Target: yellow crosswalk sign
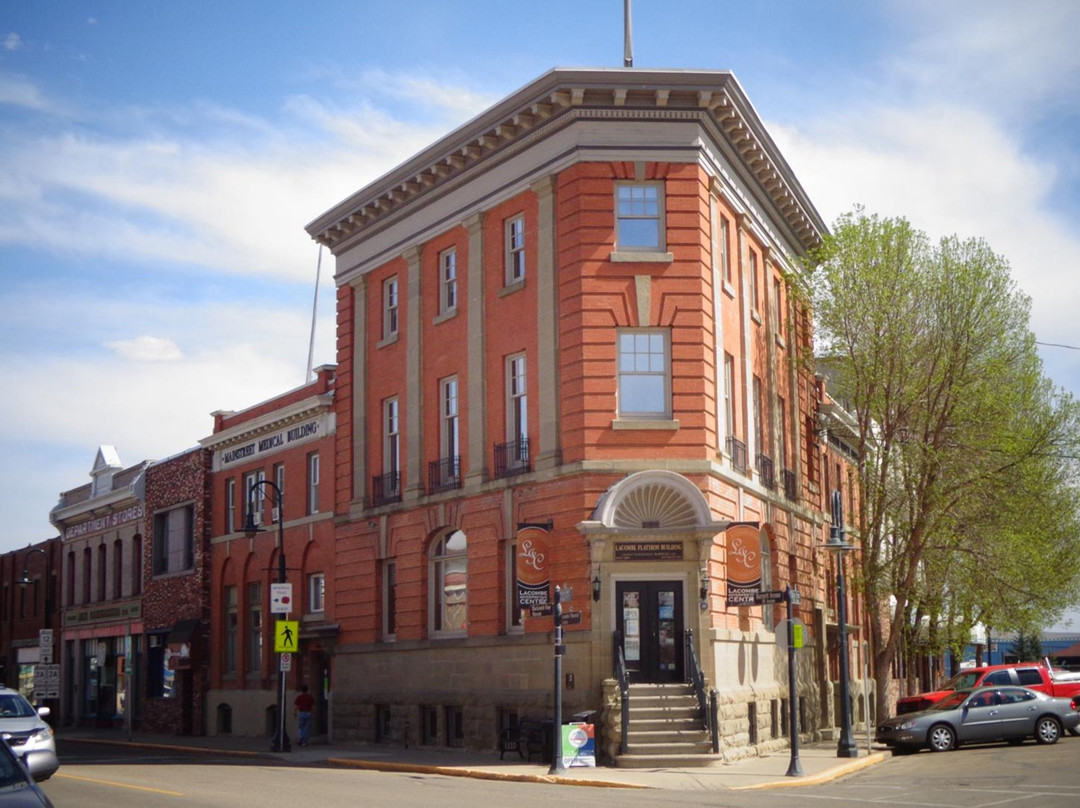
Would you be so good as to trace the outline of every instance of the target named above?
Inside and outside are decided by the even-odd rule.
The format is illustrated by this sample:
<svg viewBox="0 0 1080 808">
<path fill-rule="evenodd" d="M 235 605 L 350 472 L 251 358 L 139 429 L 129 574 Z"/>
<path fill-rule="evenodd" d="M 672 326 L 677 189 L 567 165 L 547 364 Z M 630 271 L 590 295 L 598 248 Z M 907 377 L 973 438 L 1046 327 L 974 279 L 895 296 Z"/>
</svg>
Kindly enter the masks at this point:
<svg viewBox="0 0 1080 808">
<path fill-rule="evenodd" d="M 274 650 L 277 653 L 294 652 L 298 649 L 298 629 L 299 621 L 281 620 L 277 620 L 275 628 L 275 645 Z"/>
</svg>

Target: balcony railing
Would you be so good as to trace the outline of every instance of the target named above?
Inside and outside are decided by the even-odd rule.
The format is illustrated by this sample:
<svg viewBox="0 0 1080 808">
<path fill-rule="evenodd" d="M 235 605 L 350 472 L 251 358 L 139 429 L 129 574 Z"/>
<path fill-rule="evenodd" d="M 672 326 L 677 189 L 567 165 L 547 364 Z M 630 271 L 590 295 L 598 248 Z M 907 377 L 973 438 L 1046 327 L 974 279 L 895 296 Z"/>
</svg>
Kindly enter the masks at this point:
<svg viewBox="0 0 1080 808">
<path fill-rule="evenodd" d="M 429 462 L 428 487 L 429 494 L 461 487 L 460 462 L 460 456 L 457 455 Z"/>
<path fill-rule="evenodd" d="M 733 468 L 743 474 L 747 473 L 747 449 L 745 443 L 733 436 L 729 436 L 726 440 L 726 450 L 731 459 Z"/>
<path fill-rule="evenodd" d="M 500 444 L 494 444 L 494 478 L 500 478 L 530 472 L 529 440 L 526 436 L 521 439 Z"/>
<path fill-rule="evenodd" d="M 400 472 L 391 472 L 382 475 L 372 476 L 371 506 L 376 507 L 387 504 L 401 501 Z"/>
<path fill-rule="evenodd" d="M 796 475 L 794 471 L 789 469 L 783 469 L 781 475 L 784 493 L 785 498 L 793 502 L 798 501 L 798 492 L 797 488 Z"/>
<path fill-rule="evenodd" d="M 764 454 L 758 454 L 756 458 L 756 467 L 758 472 L 760 485 L 770 490 L 775 489 L 774 465 L 772 458 Z"/>
</svg>

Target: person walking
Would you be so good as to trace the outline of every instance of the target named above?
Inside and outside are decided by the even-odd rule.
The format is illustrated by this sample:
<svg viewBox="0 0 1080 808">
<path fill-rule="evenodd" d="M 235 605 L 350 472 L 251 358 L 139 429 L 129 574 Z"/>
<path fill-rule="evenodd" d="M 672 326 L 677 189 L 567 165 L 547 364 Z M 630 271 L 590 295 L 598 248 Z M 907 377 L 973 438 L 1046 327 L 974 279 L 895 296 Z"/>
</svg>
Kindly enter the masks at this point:
<svg viewBox="0 0 1080 808">
<path fill-rule="evenodd" d="M 309 736 L 313 710 L 315 701 L 313 696 L 308 692 L 309 686 L 305 683 L 300 685 L 300 691 L 294 702 L 294 713 L 298 720 L 298 737 L 300 746 L 307 746 Z"/>
</svg>

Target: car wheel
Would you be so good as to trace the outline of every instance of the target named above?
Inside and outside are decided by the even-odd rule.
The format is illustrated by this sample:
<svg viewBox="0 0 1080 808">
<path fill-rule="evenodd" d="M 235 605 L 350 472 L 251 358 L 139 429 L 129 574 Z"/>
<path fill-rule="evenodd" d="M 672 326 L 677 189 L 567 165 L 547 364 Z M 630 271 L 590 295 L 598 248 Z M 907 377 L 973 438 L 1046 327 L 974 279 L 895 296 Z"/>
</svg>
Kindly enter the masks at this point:
<svg viewBox="0 0 1080 808">
<path fill-rule="evenodd" d="M 1056 718 L 1045 716 L 1038 720 L 1035 727 L 1035 737 L 1038 743 L 1045 744 L 1054 744 L 1059 740 L 1061 732 L 1061 727 Z"/>
<path fill-rule="evenodd" d="M 928 737 L 928 743 L 932 751 L 937 752 L 943 752 L 953 750 L 956 746 L 956 737 L 952 728 L 944 724 L 938 724 L 931 728 Z"/>
</svg>

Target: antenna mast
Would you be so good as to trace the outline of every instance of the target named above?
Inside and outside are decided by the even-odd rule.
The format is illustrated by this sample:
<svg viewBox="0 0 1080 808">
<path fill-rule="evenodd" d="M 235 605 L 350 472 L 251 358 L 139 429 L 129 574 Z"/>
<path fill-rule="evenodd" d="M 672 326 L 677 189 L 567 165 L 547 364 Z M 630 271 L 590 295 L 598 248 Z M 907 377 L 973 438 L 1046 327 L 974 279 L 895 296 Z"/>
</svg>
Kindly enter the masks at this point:
<svg viewBox="0 0 1080 808">
<path fill-rule="evenodd" d="M 632 38 L 631 11 L 631 0 L 624 0 L 624 67 L 633 67 Z"/>
<path fill-rule="evenodd" d="M 321 262 L 323 247 L 320 243 L 317 262 L 317 270 L 313 306 L 312 319 L 306 375 L 303 383 L 307 385 L 311 380 L 313 369 L 313 357 L 316 327 L 316 321 L 319 287 L 321 271 Z"/>
</svg>

